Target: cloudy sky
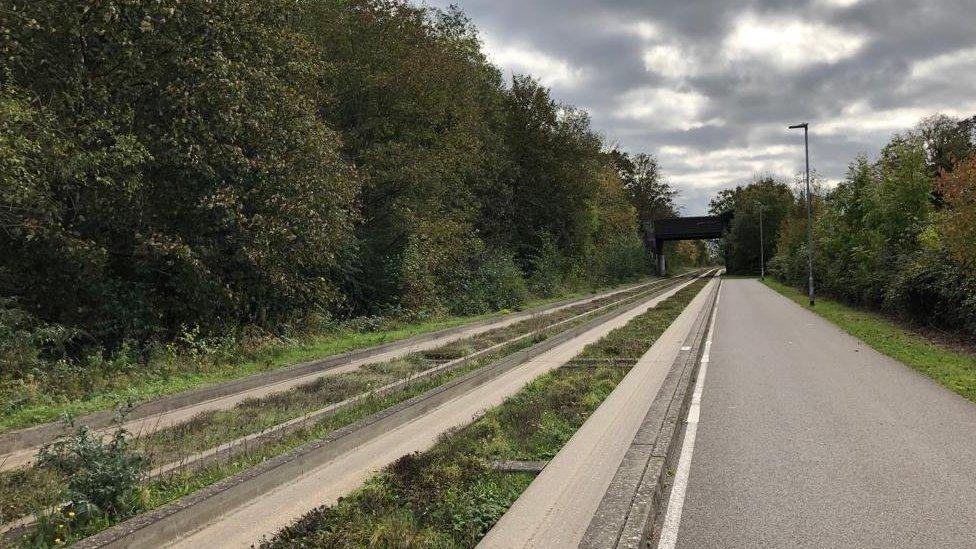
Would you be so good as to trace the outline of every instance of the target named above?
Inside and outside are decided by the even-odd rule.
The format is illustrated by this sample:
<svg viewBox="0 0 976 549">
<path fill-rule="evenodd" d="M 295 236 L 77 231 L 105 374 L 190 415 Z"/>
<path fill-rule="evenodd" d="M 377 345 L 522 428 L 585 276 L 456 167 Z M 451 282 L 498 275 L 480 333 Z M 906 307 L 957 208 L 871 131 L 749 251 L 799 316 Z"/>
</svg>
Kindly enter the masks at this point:
<svg viewBox="0 0 976 549">
<path fill-rule="evenodd" d="M 909 128 L 921 118 L 937 111 L 963 118 L 976 113 L 976 0 L 604 0 L 427 0 L 430 6 L 458 3 L 479 28 L 489 57 L 507 73 L 530 73 L 552 88 L 555 98 L 590 111 L 595 128 L 624 150 L 655 153 L 673 185 L 680 190 L 685 215 L 704 214 L 708 199 L 719 189 L 747 182 L 759 171 L 794 177 L 802 166 L 802 132 L 786 130 L 788 125 L 804 121 L 811 123 L 811 163 L 828 181 L 842 178 L 850 161 L 860 152 L 875 154 L 893 132 Z"/>
</svg>

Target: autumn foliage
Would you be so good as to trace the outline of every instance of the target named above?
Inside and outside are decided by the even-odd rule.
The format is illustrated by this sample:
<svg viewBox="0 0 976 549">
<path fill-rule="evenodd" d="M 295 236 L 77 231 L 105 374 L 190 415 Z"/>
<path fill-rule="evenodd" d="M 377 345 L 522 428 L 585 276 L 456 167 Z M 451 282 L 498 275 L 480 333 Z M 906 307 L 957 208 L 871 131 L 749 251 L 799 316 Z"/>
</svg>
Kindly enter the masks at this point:
<svg viewBox="0 0 976 549">
<path fill-rule="evenodd" d="M 936 186 L 945 203 L 946 212 L 940 223 L 940 228 L 946 248 L 955 260 L 976 272 L 976 155 L 957 164 L 951 171 L 941 173 Z"/>
<path fill-rule="evenodd" d="M 976 338 L 976 117 L 959 121 L 943 115 L 924 119 L 915 129 L 895 135 L 873 161 L 861 154 L 850 166 L 845 180 L 815 197 L 814 248 L 814 272 L 817 291 L 853 303 L 882 309 L 912 322 Z M 769 267 L 778 277 L 799 287 L 805 286 L 807 273 L 806 218 L 802 200 L 797 196 L 792 214 L 783 220 L 776 246 L 776 254 Z"/>
</svg>

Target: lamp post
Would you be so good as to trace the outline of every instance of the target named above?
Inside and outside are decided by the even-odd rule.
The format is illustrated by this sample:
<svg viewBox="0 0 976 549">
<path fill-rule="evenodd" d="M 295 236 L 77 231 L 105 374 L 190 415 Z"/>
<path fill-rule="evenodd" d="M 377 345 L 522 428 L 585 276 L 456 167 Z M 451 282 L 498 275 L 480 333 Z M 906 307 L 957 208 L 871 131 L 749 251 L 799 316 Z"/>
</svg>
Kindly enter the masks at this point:
<svg viewBox="0 0 976 549">
<path fill-rule="evenodd" d="M 764 242 L 763 219 L 764 206 L 762 203 L 758 203 L 759 207 L 759 216 L 760 238 L 760 250 L 761 272 L 761 280 L 764 280 L 764 275 L 765 271 L 764 268 L 765 264 L 764 257 Z"/>
<path fill-rule="evenodd" d="M 805 175 L 806 183 L 807 233 L 808 231 L 808 287 L 809 301 L 811 306 L 815 305 L 814 292 L 813 255 L 812 228 L 812 200 L 810 186 L 809 163 L 808 124 L 807 122 L 790 126 L 789 129 L 804 129 L 804 134 L 806 165 Z"/>
</svg>

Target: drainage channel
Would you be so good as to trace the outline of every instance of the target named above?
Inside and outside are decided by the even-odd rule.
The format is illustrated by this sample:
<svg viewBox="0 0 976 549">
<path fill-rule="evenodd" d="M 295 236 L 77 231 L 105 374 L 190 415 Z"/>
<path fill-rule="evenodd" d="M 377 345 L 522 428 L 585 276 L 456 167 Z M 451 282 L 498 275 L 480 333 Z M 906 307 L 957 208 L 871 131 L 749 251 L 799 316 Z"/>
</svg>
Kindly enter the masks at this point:
<svg viewBox="0 0 976 549">
<path fill-rule="evenodd" d="M 311 508 L 334 499 L 357 487 L 371 472 L 402 455 L 428 447 L 445 430 L 471 421 L 488 408 L 502 401 L 536 377 L 571 360 L 582 348 L 632 319 L 693 281 L 673 283 L 633 304 L 617 308 L 534 345 L 450 381 L 413 398 L 342 428 L 319 440 L 309 443 L 158 509 L 139 516 L 79 543 L 79 547 L 154 547 L 176 542 L 186 547 L 214 544 L 223 546 L 248 545 L 263 534 L 270 533 Z M 182 533 L 197 530 L 192 536 L 180 539 Z"/>
</svg>

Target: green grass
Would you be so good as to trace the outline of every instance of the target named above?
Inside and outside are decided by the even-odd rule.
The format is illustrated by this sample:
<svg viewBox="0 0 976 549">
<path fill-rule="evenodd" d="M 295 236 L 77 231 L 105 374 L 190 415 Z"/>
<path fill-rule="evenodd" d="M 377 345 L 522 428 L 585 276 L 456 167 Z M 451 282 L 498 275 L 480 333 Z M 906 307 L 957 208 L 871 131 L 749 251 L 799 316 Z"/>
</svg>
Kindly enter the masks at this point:
<svg viewBox="0 0 976 549">
<path fill-rule="evenodd" d="M 475 546 L 533 480 L 530 474 L 509 474 L 496 471 L 490 465 L 493 460 L 551 460 L 611 392 L 630 369 L 608 361 L 618 358 L 628 364 L 649 348 L 707 282 L 702 279 L 585 349 L 580 358 L 605 360 L 609 363 L 593 362 L 591 366 L 558 369 L 540 377 L 470 425 L 444 435 L 430 450 L 403 457 L 366 482 L 364 486 L 332 507 L 320 507 L 280 533 L 262 547 L 468 547 Z"/>
<path fill-rule="evenodd" d="M 880 314 L 852 307 L 831 299 L 818 297 L 814 308 L 809 307 L 807 295 L 767 277 L 766 285 L 804 307 L 813 311 L 876 350 L 930 377 L 947 388 L 976 403 L 976 354 L 948 348 L 904 327 Z"/>
<path fill-rule="evenodd" d="M 460 358 L 505 342 L 512 338 L 543 329 L 553 323 L 566 320 L 617 300 L 629 301 L 644 292 L 627 292 L 581 304 L 541 316 L 533 317 L 508 326 L 501 327 L 429 350 L 410 354 L 398 359 L 366 365 L 353 371 L 325 377 L 281 393 L 258 399 L 249 399 L 230 409 L 203 412 L 188 422 L 157 431 L 142 441 L 141 445 L 156 465 L 164 464 L 248 434 L 254 433 L 300 416 L 306 413 L 422 372 L 436 366 L 431 360 L 447 360 Z M 521 343 L 525 345 L 549 337 L 556 330 L 561 331 L 586 320 L 582 318 L 548 331 Z M 496 358 L 512 347 L 507 346 L 489 355 Z"/>
<path fill-rule="evenodd" d="M 483 315 L 444 318 L 422 322 L 406 323 L 388 319 L 374 331 L 361 331 L 342 326 L 320 333 L 291 338 L 258 337 L 211 346 L 201 345 L 188 352 L 171 346 L 160 350 L 144 365 L 128 359 L 100 361 L 95 364 L 72 364 L 51 372 L 45 372 L 34 379 L 0 382 L 0 433 L 56 420 L 65 416 L 77 416 L 108 409 L 130 402 L 139 402 L 308 361 L 469 323 L 500 314 L 493 313 Z M 551 298 L 531 300 L 524 308 L 541 306 L 560 300 L 578 297 L 601 291 L 595 289 L 570 292 Z"/>
<path fill-rule="evenodd" d="M 40 394 L 28 404 L 22 405 L 0 417 L 0 433 L 58 419 L 66 414 L 74 416 L 111 408 L 127 402 L 142 401 L 271 370 L 306 361 L 398 340 L 441 329 L 449 328 L 480 319 L 476 317 L 453 318 L 405 325 L 394 329 L 374 332 L 354 332 L 342 331 L 293 340 L 270 339 L 253 343 L 251 349 L 240 348 L 208 356 L 171 356 L 160 359 L 159 363 L 138 367 L 141 373 L 120 372 L 116 377 L 96 381 L 94 390 L 79 389 L 77 394 L 68 394 L 56 395 L 57 401 L 48 401 Z M 39 392 L 47 388 L 42 383 L 35 388 Z"/>
</svg>

